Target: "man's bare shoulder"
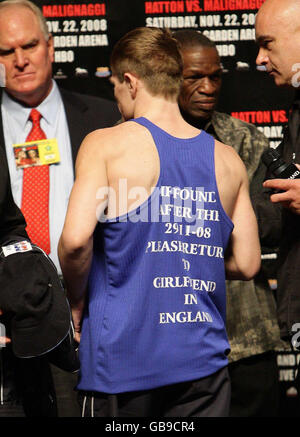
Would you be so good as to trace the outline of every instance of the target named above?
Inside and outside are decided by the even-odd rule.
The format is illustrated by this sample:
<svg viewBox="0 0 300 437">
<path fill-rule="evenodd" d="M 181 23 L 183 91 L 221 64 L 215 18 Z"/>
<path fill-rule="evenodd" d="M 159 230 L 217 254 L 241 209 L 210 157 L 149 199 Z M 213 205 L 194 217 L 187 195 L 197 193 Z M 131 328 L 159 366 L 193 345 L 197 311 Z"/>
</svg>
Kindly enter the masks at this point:
<svg viewBox="0 0 300 437">
<path fill-rule="evenodd" d="M 107 158 L 117 153 L 134 139 L 136 140 L 136 136 L 141 127 L 141 126 L 133 122 L 129 121 L 110 127 L 96 130 L 88 134 L 84 139 L 79 149 L 78 158 L 79 161 L 86 156 L 100 157 L 103 159 Z"/>
<path fill-rule="evenodd" d="M 216 141 L 215 146 L 215 171 L 217 184 L 220 197 L 223 207 L 227 214 L 232 217 L 236 200 L 242 186 L 243 187 L 248 187 L 248 179 L 245 166 L 238 154 L 232 147 Z"/>
<path fill-rule="evenodd" d="M 215 165 L 217 180 L 221 181 L 222 180 L 232 181 L 235 184 L 246 183 L 248 179 L 247 178 L 247 173 L 246 168 L 243 162 L 237 152 L 230 146 L 215 140 Z"/>
<path fill-rule="evenodd" d="M 241 171 L 244 171 L 245 167 L 243 162 L 238 154 L 234 149 L 233 147 L 220 142 L 221 141 L 215 140 L 215 157 L 216 161 L 223 161 L 229 166 L 233 165 L 233 166 L 241 169 Z"/>
<path fill-rule="evenodd" d="M 225 156 L 232 159 L 235 159 L 235 157 L 239 157 L 237 153 L 233 148 L 232 146 L 225 144 L 217 140 L 215 140 L 215 143 L 216 153 L 220 154 L 221 156 Z"/>
<path fill-rule="evenodd" d="M 118 140 L 125 141 L 127 136 L 137 132 L 136 131 L 140 128 L 138 124 L 131 121 L 128 121 L 114 126 L 95 130 L 87 135 L 84 140 L 84 143 L 93 144 L 98 143 L 100 140 L 103 144 L 116 142 L 114 141 Z"/>
</svg>

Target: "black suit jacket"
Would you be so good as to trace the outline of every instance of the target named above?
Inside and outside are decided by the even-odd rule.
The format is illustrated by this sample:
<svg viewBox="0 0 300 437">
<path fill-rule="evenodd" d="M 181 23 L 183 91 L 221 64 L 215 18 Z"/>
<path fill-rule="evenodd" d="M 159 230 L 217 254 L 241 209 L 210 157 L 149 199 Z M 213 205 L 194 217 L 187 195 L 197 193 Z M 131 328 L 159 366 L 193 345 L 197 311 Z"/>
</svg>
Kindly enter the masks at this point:
<svg viewBox="0 0 300 437">
<path fill-rule="evenodd" d="M 120 118 L 120 113 L 118 109 L 117 104 L 106 99 L 84 95 L 60 89 L 61 94 L 66 113 L 70 136 L 73 160 L 75 161 L 79 147 L 85 136 L 91 132 L 97 129 L 113 126 Z"/>
<path fill-rule="evenodd" d="M 10 181 L 6 158 L 4 151 L 0 147 L 0 246 L 4 245 L 11 241 L 15 240 L 20 241 L 28 238 L 27 234 L 25 230 L 26 224 L 23 216 L 21 212 L 14 202 L 13 199 L 10 186 Z"/>
<path fill-rule="evenodd" d="M 4 348 L 0 348 L 0 379 L 3 386 L 4 398 L 4 404 L 0 406 L 0 417 L 4 417 L 10 413 L 10 409 L 6 407 L 15 401 L 22 401 L 24 412 L 27 416 L 56 416 L 57 414 L 55 395 L 53 384 L 50 372 L 50 368 L 46 358 L 42 357 L 25 360 L 14 358 L 10 345 Z M 14 202 L 11 191 L 9 174 L 5 154 L 3 150 L 3 145 L 1 142 L 0 153 L 0 247 L 14 241 L 21 241 L 29 238 L 25 230 L 26 224 L 25 220 L 20 210 Z M 5 313 L 4 315 L 0 317 L 0 322 L 5 324 L 9 336 L 9 319 Z M 21 274 L 21 272 L 16 272 L 16 274 Z"/>
<path fill-rule="evenodd" d="M 10 413 L 10 409 L 5 405 L 8 399 L 8 405 L 15 401 L 22 401 L 24 412 L 28 417 L 41 416 L 47 416 L 52 417 L 57 415 L 57 411 L 55 395 L 49 364 L 46 358 L 40 357 L 24 360 L 14 357 L 10 345 L 4 348 L 0 348 L 0 379 L 3 386 L 4 398 L 4 404 L 0 406 L 0 417 L 4 417 Z M 20 210 L 14 202 L 11 191 L 9 175 L 6 158 L 3 148 L 3 143 L 1 143 L 0 152 L 0 247 L 9 243 L 9 242 L 27 240 L 28 236 L 25 230 L 26 224 L 25 220 Z M 4 315 L 0 317 L 0 322 L 5 324 L 9 336 L 9 319 L 5 313 Z M 16 272 L 16 274 L 21 274 L 21 272 Z"/>
</svg>

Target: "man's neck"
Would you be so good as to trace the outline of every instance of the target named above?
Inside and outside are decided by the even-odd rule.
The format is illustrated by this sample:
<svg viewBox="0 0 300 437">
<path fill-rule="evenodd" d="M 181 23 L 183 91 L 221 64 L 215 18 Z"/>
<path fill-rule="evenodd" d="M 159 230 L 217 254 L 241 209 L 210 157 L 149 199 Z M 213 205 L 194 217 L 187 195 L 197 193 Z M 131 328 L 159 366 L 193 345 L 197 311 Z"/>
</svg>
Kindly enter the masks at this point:
<svg viewBox="0 0 300 437">
<path fill-rule="evenodd" d="M 211 117 L 207 118 L 193 117 L 186 113 L 182 111 L 181 110 L 182 115 L 186 122 L 195 127 L 198 129 L 206 130 L 209 125 L 211 121 Z"/>
<path fill-rule="evenodd" d="M 176 99 L 172 100 L 165 99 L 164 97 L 155 97 L 146 95 L 145 98 L 138 100 L 135 107 L 134 118 L 145 117 L 158 126 L 172 135 L 182 138 L 190 137 L 196 134 L 194 127 L 191 127 L 183 118 L 179 109 L 178 104 Z M 200 129 L 196 127 L 198 131 Z"/>
</svg>

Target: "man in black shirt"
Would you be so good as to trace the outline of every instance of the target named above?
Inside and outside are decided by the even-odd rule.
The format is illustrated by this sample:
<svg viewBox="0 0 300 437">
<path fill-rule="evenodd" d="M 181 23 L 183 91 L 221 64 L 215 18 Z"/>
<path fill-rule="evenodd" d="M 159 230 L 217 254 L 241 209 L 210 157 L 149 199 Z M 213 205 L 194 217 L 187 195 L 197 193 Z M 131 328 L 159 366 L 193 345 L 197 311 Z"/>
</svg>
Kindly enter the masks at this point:
<svg viewBox="0 0 300 437">
<path fill-rule="evenodd" d="M 0 417 L 9 417 L 40 416 L 55 417 L 57 413 L 55 394 L 49 365 L 47 359 L 43 357 L 39 357 L 27 359 L 20 359 L 15 357 L 12 351 L 10 343 L 4 346 L 3 342 L 0 346 L 0 373 L 1 387 L 0 410 Z M 11 192 L 9 175 L 4 152 L 0 146 L 0 247 L 7 245 L 11 242 L 29 240 L 28 236 L 25 230 L 26 224 L 23 215 L 13 200 Z M 0 323 L 5 327 L 5 317 L 0 308 Z"/>
<path fill-rule="evenodd" d="M 279 192 L 271 195 L 270 200 L 275 204 L 281 204 L 283 208 L 283 229 L 280 247 L 277 292 L 279 324 L 282 338 L 291 339 L 298 329 L 297 325 L 300 321 L 300 275 L 299 271 L 300 251 L 300 179 L 274 179 L 265 181 L 264 186 Z M 299 87 L 299 62 L 300 30 L 299 26 L 300 12 L 300 5 L 298 0 L 266 0 L 258 12 L 256 22 L 256 39 L 259 47 L 259 51 L 256 62 L 259 66 L 264 66 L 268 74 L 273 77 L 276 85 L 282 87 Z M 283 159 L 288 162 L 300 163 L 300 144 L 299 129 L 300 125 L 299 104 L 299 96 L 296 95 L 289 121 L 289 125 L 280 148 Z M 299 348 L 299 343 L 293 345 Z"/>
</svg>

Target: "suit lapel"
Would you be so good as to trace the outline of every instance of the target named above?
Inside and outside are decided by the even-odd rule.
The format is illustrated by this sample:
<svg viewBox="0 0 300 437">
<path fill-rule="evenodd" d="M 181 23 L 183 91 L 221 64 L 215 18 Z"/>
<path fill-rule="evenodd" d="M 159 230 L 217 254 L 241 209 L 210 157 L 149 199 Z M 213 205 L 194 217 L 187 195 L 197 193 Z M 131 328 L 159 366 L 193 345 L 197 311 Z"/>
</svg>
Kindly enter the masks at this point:
<svg viewBox="0 0 300 437">
<path fill-rule="evenodd" d="M 0 147 L 2 147 L 4 151 L 5 149 L 5 144 L 3 128 L 2 114 L 0 112 Z M 2 100 L 2 91 L 0 88 L 0 108 L 1 110 Z"/>
<path fill-rule="evenodd" d="M 70 137 L 72 152 L 73 164 L 74 166 L 79 147 L 83 139 L 87 134 L 83 118 L 84 116 L 84 112 L 88 109 L 85 103 L 72 95 L 72 93 L 62 89 L 60 89 L 61 94 L 66 114 Z"/>
</svg>

